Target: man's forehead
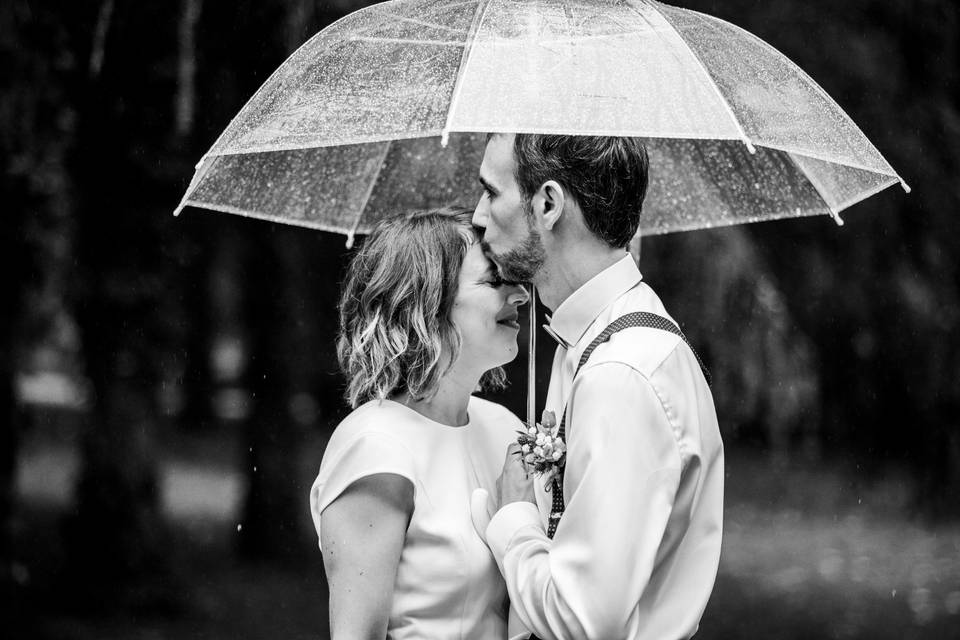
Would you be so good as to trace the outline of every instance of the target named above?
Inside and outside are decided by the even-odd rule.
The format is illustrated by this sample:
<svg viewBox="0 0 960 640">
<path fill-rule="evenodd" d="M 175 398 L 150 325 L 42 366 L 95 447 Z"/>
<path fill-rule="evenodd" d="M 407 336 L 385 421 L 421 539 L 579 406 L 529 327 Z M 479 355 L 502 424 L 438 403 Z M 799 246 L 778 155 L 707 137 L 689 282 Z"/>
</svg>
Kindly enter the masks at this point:
<svg viewBox="0 0 960 640">
<path fill-rule="evenodd" d="M 514 134 L 495 133 L 491 135 L 487 143 L 480 170 L 481 176 L 487 180 L 496 179 L 502 180 L 513 175 L 514 163 L 513 146 Z"/>
</svg>

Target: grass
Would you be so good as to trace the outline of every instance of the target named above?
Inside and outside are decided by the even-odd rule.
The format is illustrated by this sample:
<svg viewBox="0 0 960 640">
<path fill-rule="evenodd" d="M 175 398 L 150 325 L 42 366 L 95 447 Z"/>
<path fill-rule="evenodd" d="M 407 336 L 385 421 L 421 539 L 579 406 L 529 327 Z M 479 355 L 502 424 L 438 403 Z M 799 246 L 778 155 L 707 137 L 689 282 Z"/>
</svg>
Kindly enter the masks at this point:
<svg viewBox="0 0 960 640">
<path fill-rule="evenodd" d="M 774 465 L 752 452 L 728 452 L 728 483 L 723 554 L 717 585 L 701 626 L 700 638 L 873 638 L 877 639 L 960 638 L 960 528 L 955 524 L 926 524 L 909 518 L 911 487 L 902 475 L 896 474 L 864 481 L 855 465 L 851 470 L 838 462 L 828 465 L 797 467 Z"/>
<path fill-rule="evenodd" d="M 772 637 L 793 640 L 820 638 L 892 640 L 960 638 L 960 524 L 928 524 L 910 517 L 911 486 L 900 473 L 865 480 L 856 467 L 837 460 L 812 464 L 775 464 L 758 451 L 733 449 L 727 451 L 727 494 L 724 546 L 718 580 L 697 636 L 701 640 Z M 62 441 L 25 445 L 18 478 L 21 506 L 17 537 L 22 560 L 19 576 L 27 587 L 15 603 L 16 616 L 2 628 L 13 632 L 11 638 L 86 640 L 186 638 L 211 639 L 326 638 L 326 592 L 320 559 L 312 533 L 304 536 L 303 562 L 295 566 L 241 564 L 235 558 L 233 544 L 243 479 L 220 441 L 198 441 L 168 449 L 162 471 L 165 508 L 176 529 L 176 559 L 163 590 L 170 596 L 164 606 L 106 605 L 95 612 L 70 605 L 72 595 L 55 589 L 58 567 L 63 558 L 55 522 L 69 506 L 68 491 L 76 465 L 76 453 Z M 313 443 L 310 456 L 317 456 L 322 443 Z M 215 451 L 209 459 L 202 454 L 205 447 Z"/>
</svg>

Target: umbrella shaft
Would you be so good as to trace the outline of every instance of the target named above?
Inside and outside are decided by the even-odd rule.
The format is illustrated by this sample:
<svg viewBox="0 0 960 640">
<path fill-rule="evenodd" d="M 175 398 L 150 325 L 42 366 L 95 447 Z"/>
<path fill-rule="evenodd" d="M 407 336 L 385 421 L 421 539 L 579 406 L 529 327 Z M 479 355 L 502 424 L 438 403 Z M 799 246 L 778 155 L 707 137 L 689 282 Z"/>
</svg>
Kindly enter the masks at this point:
<svg viewBox="0 0 960 640">
<path fill-rule="evenodd" d="M 537 332 L 536 311 L 536 290 L 531 282 L 530 287 L 529 314 L 528 315 L 529 320 L 528 337 L 528 372 L 527 395 L 527 424 L 532 425 L 536 423 L 536 336 Z"/>
</svg>

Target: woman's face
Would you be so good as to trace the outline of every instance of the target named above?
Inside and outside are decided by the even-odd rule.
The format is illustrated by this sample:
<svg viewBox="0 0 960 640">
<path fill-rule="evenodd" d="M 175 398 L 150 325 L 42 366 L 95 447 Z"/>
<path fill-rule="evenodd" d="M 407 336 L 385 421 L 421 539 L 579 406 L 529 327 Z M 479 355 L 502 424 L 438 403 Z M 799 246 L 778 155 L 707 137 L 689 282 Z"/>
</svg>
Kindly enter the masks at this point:
<svg viewBox="0 0 960 640">
<path fill-rule="evenodd" d="M 475 242 L 468 248 L 459 275 L 459 286 L 451 314 L 452 321 L 459 330 L 462 340 L 459 359 L 463 364 L 476 365 L 485 371 L 514 360 L 518 352 L 517 339 L 519 329 L 518 316 L 518 307 L 529 300 L 529 296 L 523 286 L 504 282 L 498 278 L 495 266 L 484 256 L 479 242 Z"/>
</svg>

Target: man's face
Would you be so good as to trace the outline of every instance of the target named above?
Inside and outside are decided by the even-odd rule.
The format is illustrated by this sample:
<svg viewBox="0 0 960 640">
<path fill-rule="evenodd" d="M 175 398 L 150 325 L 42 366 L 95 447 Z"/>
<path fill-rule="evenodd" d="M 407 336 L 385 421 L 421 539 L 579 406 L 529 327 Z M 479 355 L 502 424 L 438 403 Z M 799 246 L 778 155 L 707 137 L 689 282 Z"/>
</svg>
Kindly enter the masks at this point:
<svg viewBox="0 0 960 640">
<path fill-rule="evenodd" d="M 493 136 L 487 144 L 478 177 L 484 190 L 473 215 L 473 223 L 485 230 L 483 240 L 484 251 L 497 265 L 503 278 L 517 282 L 531 282 L 545 261 L 545 253 L 539 233 L 534 226 L 533 216 L 527 213 L 524 200 L 515 178 L 514 134 L 499 134 Z"/>
</svg>

